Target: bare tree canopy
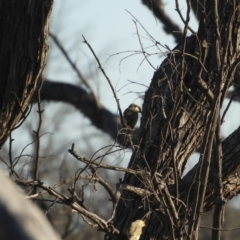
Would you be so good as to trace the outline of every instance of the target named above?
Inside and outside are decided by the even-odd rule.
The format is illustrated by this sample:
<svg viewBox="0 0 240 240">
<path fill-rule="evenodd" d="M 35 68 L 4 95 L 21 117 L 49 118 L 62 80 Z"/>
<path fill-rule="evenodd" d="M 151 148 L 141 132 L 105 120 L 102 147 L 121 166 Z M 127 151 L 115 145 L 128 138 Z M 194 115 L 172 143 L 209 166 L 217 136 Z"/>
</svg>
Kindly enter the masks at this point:
<svg viewBox="0 0 240 240">
<path fill-rule="evenodd" d="M 75 86 L 71 84 L 47 79 L 42 83 L 42 73 L 46 59 L 49 18 L 53 1 L 29 2 L 23 4 L 13 1 L 0 1 L 0 26 L 3 33 L 0 37 L 0 76 L 0 146 L 2 146 L 18 122 L 25 121 L 31 101 L 37 104 L 38 121 L 37 130 L 33 131 L 34 148 L 30 163 L 22 160 L 24 148 L 19 156 L 13 159 L 12 154 L 12 139 L 10 135 L 8 158 L 0 157 L 4 167 L 10 172 L 10 176 L 23 190 L 26 197 L 36 201 L 54 226 L 63 226 L 57 223 L 57 213 L 62 213 L 62 209 L 67 208 L 68 212 L 64 210 L 64 230 L 60 227 L 56 227 L 64 239 L 81 239 L 78 235 L 81 230 L 76 230 L 75 220 L 80 216 L 85 223 L 105 234 L 105 239 L 111 240 L 118 239 L 180 239 L 195 240 L 200 239 L 200 230 L 203 213 L 212 211 L 212 240 L 221 239 L 226 203 L 240 192 L 239 186 L 240 152 L 240 127 L 223 140 L 221 136 L 221 127 L 224 121 L 225 115 L 233 101 L 238 102 L 239 98 L 240 24 L 240 0 L 186 1 L 186 15 L 182 14 L 178 0 L 175 1 L 176 9 L 184 25 L 183 31 L 167 12 L 161 0 L 148 1 L 142 0 L 143 5 L 151 11 L 154 17 L 163 23 L 164 31 L 173 36 L 177 46 L 172 50 L 152 38 L 145 29 L 154 46 L 162 46 L 166 51 L 165 58 L 157 69 L 152 65 L 144 48 L 137 28 L 137 33 L 143 57 L 155 70 L 151 82 L 144 95 L 143 106 L 137 107 L 134 117 L 134 124 L 126 125 L 126 114 L 131 107 L 123 112 L 120 107 L 118 95 L 100 59 L 87 39 L 83 36 L 83 43 L 96 60 L 97 66 L 105 78 L 117 107 L 118 116 L 107 109 L 97 97 L 88 80 L 76 65 L 57 37 L 51 33 L 51 38 L 72 68 L 81 82 L 81 86 Z M 77 162 L 75 166 L 68 160 L 66 165 L 72 165 L 74 169 L 70 170 L 56 157 L 57 161 L 41 161 L 47 153 L 41 155 L 41 144 L 43 116 L 41 101 L 62 102 L 70 104 L 85 116 L 93 125 L 111 138 L 113 143 L 98 150 L 88 158 L 79 153 L 74 143 L 68 148 L 68 155 Z M 127 150 L 132 152 L 128 167 L 121 167 L 116 164 L 106 163 L 105 159 L 112 154 Z M 197 164 L 184 176 L 184 171 L 191 155 L 197 150 L 200 154 Z M 99 189 L 99 197 L 104 191 L 104 200 L 100 203 L 96 197 L 97 204 L 94 209 L 86 203 L 88 198 L 92 201 L 91 193 Z M 124 178 L 112 184 L 111 180 L 105 180 L 103 176 L 106 172 L 115 174 L 124 173 Z M 190 14 L 192 10 L 199 22 L 198 31 L 194 32 L 190 26 Z M 142 109 L 142 116 L 139 129 L 134 127 Z M 19 231 L 25 233 L 24 226 L 19 226 L 18 216 L 12 218 L 17 222 Z M 58 174 L 57 183 L 48 176 L 54 175 L 58 165 Z M 226 109 L 223 109 L 223 100 L 229 99 Z M 6 211 L 5 206 L 8 200 L 3 200 L 1 209 Z M 51 164 L 51 168 L 44 168 L 44 164 Z M 22 239 L 36 239 L 24 235 Z M 133 16 L 133 22 L 142 26 Z M 102 135 L 98 140 L 104 142 Z M 3 178 L 0 186 L 6 182 Z M 9 31 L 9 27 L 17 31 Z M 30 166 L 30 170 L 26 170 L 26 166 Z M 111 211 L 107 207 L 110 202 Z M 116 189 L 111 188 L 116 183 Z M 108 213 L 103 216 L 103 211 Z M 12 7 L 14 11 L 8 10 Z"/>
</svg>

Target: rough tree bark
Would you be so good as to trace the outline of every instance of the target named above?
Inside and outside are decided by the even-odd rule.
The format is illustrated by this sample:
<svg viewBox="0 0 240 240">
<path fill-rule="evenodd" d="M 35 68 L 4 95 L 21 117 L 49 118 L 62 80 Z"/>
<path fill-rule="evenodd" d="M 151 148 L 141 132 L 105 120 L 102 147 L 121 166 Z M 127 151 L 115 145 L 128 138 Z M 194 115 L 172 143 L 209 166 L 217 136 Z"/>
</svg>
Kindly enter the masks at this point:
<svg viewBox="0 0 240 240">
<path fill-rule="evenodd" d="M 0 0 L 0 27 L 1 31 L 0 36 L 0 149 L 13 129 L 22 118 L 24 119 L 33 94 L 42 84 L 42 72 L 44 67 L 48 48 L 46 44 L 48 33 L 49 20 L 53 2 L 53 0 L 30 1 L 28 0 L 19 1 L 11 0 Z M 59 238 L 41 213 L 18 193 L 9 181 L 4 177 L 2 172 L 0 172 L 0 183 L 1 195 L 0 204 L 1 220 L 1 224 L 0 239 L 8 239 L 59 239 Z"/>
<path fill-rule="evenodd" d="M 142 187 L 156 195 L 154 198 L 160 201 L 154 201 L 149 197 L 140 197 L 128 191 L 123 191 L 117 210 L 115 225 L 121 232 L 125 232 L 132 221 L 145 217 L 147 226 L 141 239 L 170 239 L 179 238 L 191 212 L 180 201 L 181 199 L 186 206 L 191 206 L 197 184 L 192 182 L 199 165 L 183 179 L 181 179 L 185 166 L 190 155 L 199 148 L 204 139 L 207 143 L 206 134 L 211 123 L 210 118 L 217 109 L 217 104 L 221 105 L 232 83 L 236 67 L 240 59 L 239 35 L 240 31 L 240 1 L 212 1 L 206 3 L 204 16 L 201 20 L 198 33 L 183 40 L 183 44 L 178 46 L 172 51 L 154 74 L 150 87 L 146 93 L 143 108 L 143 115 L 139 138 L 139 148 L 133 153 L 129 167 L 135 169 L 144 169 L 150 172 L 151 178 L 147 175 L 137 176 L 126 174 L 123 183 L 138 187 Z M 213 177 L 210 177 L 204 205 L 204 210 L 208 210 L 213 207 L 215 203 L 213 199 L 214 193 L 211 188 Z M 231 197 L 226 183 L 231 179 L 224 169 L 223 176 L 225 180 L 224 196 L 227 200 Z M 227 146 L 223 149 L 224 163 L 228 171 L 234 165 L 226 159 L 227 153 Z M 239 181 L 235 177 L 235 192 L 239 191 L 237 185 Z M 234 152 L 237 156 L 239 152 L 237 147 Z M 179 208 L 186 213 L 181 215 Z M 213 171 L 213 166 L 210 171 L 210 176 Z"/>
<path fill-rule="evenodd" d="M 197 34 L 187 38 L 183 38 L 182 45 L 177 46 L 168 56 L 155 73 L 148 91 L 146 93 L 143 110 L 143 115 L 139 137 L 139 147 L 135 149 L 128 168 L 141 169 L 147 173 L 136 176 L 127 173 L 123 183 L 142 188 L 152 195 L 138 195 L 127 191 L 123 191 L 119 202 L 114 224 L 121 232 L 125 233 L 131 222 L 142 217 L 146 220 L 147 226 L 141 239 L 169 239 L 180 236 L 191 212 L 190 208 L 184 207 L 193 204 L 194 194 L 199 182 L 192 182 L 199 168 L 199 164 L 182 179 L 182 174 L 189 156 L 203 143 L 203 139 L 209 131 L 210 119 L 218 109 L 216 104 L 218 99 L 221 104 L 233 79 L 235 69 L 239 61 L 239 21 L 240 5 L 239 1 L 216 1 L 212 0 L 208 2 Z M 46 48 L 45 41 L 47 36 L 48 22 L 52 1 L 28 1 L 0 0 L 0 25 L 1 29 L 0 42 L 0 74 L 1 78 L 0 85 L 0 146 L 2 145 L 17 122 L 24 116 L 34 91 L 41 85 L 41 73 L 43 69 L 46 55 Z M 240 130 L 238 128 L 223 144 L 223 171 L 224 194 L 225 200 L 229 199 L 239 192 L 239 183 L 240 149 L 238 141 Z M 214 184 L 214 174 L 210 175 L 203 210 L 207 211 L 215 205 Z M 214 172 L 214 166 L 211 165 L 210 173 Z M 72 100 L 71 104 L 82 106 Z"/>
<path fill-rule="evenodd" d="M 31 1 L 0 0 L 0 27 L 1 31 L 0 38 L 0 118 L 0 147 L 3 145 L 12 130 L 20 120 L 26 113 L 34 91 L 39 88 L 42 82 L 41 75 L 45 64 L 47 49 L 46 40 L 48 36 L 48 31 L 49 19 L 53 2 L 53 0 Z"/>
</svg>

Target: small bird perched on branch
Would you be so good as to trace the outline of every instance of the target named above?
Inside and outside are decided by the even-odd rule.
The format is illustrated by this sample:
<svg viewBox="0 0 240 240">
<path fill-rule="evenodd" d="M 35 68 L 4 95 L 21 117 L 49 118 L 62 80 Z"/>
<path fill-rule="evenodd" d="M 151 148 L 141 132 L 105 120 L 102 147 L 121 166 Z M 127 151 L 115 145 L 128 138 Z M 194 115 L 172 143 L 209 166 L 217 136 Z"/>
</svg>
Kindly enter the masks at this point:
<svg viewBox="0 0 240 240">
<path fill-rule="evenodd" d="M 145 222 L 141 220 L 137 220 L 133 222 L 132 222 L 129 229 L 128 234 L 128 236 L 129 240 L 138 240 L 140 237 L 142 233 L 142 229 L 145 225 Z"/>
<path fill-rule="evenodd" d="M 124 122 L 127 127 L 128 128 L 134 129 L 132 128 L 134 128 L 138 120 L 138 113 L 141 112 L 141 108 L 137 105 L 135 104 L 130 104 L 128 108 L 124 111 Z"/>
</svg>

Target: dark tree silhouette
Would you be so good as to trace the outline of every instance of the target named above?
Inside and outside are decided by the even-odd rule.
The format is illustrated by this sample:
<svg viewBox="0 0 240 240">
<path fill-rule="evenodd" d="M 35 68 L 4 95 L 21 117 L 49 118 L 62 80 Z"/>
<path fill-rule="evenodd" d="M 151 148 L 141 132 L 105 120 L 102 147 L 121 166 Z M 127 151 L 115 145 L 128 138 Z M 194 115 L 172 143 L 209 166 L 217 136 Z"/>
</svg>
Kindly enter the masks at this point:
<svg viewBox="0 0 240 240">
<path fill-rule="evenodd" d="M 81 73 L 71 61 L 55 36 L 51 35 L 82 81 L 84 88 L 58 82 L 44 81 L 41 91 L 41 100 L 68 102 L 86 115 L 96 127 L 104 131 L 124 147 L 130 147 L 133 152 L 128 169 L 107 165 L 99 161 L 78 156 L 73 144 L 69 151 L 77 160 L 83 163 L 84 167 L 78 170 L 72 178 L 66 179 L 52 188 L 37 178 L 38 156 L 36 158 L 34 179 L 26 180 L 18 176 L 11 163 L 9 167 L 16 182 L 23 187 L 32 187 L 34 190 L 32 198 L 42 195 L 38 188 L 54 197 L 51 207 L 58 203 L 64 204 L 81 215 L 86 223 L 106 233 L 106 239 L 127 239 L 127 231 L 132 222 L 142 218 L 146 224 L 141 239 L 198 239 L 202 213 L 213 209 L 212 239 L 220 239 L 225 206 L 226 202 L 239 193 L 240 138 L 240 127 L 222 142 L 220 134 L 220 127 L 224 119 L 219 115 L 224 98 L 239 99 L 239 84 L 237 68 L 240 58 L 239 34 L 240 30 L 240 0 L 227 0 L 193 1 L 187 0 L 187 15 L 182 16 L 176 0 L 176 8 L 185 25 L 183 32 L 173 34 L 178 44 L 173 50 L 169 50 L 166 57 L 154 74 L 150 85 L 145 94 L 140 130 L 129 131 L 121 126 L 121 113 L 119 118 L 104 108 L 96 98 Z M 0 26 L 4 34 L 0 35 L 0 73 L 1 77 L 0 100 L 0 146 L 4 143 L 16 124 L 27 115 L 27 108 L 32 98 L 37 101 L 39 88 L 42 82 L 41 74 L 43 69 L 47 50 L 45 43 L 47 36 L 49 15 L 52 2 L 47 1 L 19 3 L 12 0 L 0 2 Z M 77 181 L 86 181 L 90 184 L 99 183 L 108 193 L 112 202 L 113 210 L 110 218 L 106 220 L 89 210 L 84 203 L 84 193 L 81 199 L 76 193 L 76 185 Z M 165 13 L 161 0 L 151 1 L 142 1 L 160 21 L 164 22 L 166 32 L 170 33 L 180 29 Z M 126 172 L 124 179 L 118 182 L 116 193 L 99 174 L 98 169 L 103 169 Z M 194 151 L 200 151 L 201 155 L 195 167 L 183 177 L 183 172 L 190 156 Z M 189 27 L 191 4 L 196 15 L 200 22 L 197 34 Z M 70 196 L 55 189 L 68 183 L 73 183 L 68 189 Z M 92 51 L 103 73 L 107 77 L 90 45 L 84 37 L 84 41 Z M 229 92 L 230 86 L 235 86 L 234 91 Z M 9 10 L 13 5 L 15 10 Z M 41 111 L 39 106 L 39 116 Z M 190 32 L 191 36 L 186 35 Z"/>
<path fill-rule="evenodd" d="M 221 144 L 220 129 L 221 122 L 220 109 L 229 89 L 233 82 L 235 71 L 240 59 L 239 39 L 239 1 L 212 1 L 205 2 L 204 9 L 200 22 L 198 32 L 189 37 L 185 37 L 188 28 L 189 14 L 185 21 L 184 37 L 181 44 L 171 51 L 155 73 L 144 100 L 143 109 L 143 115 L 139 137 L 139 147 L 135 149 L 129 165 L 130 169 L 140 169 L 147 172 L 136 175 L 127 173 L 122 183 L 147 190 L 145 194 L 136 191 L 123 191 L 117 209 L 115 225 L 121 231 L 125 232 L 131 222 L 137 219 L 146 218 L 147 226 L 141 239 L 176 239 L 184 237 L 188 239 L 198 239 L 198 233 L 202 213 L 214 207 L 212 239 L 219 239 L 223 218 L 224 204 L 239 191 L 235 181 L 231 178 L 235 175 L 238 179 L 236 171 L 239 167 L 239 145 L 238 140 L 240 128 L 238 129 Z M 182 174 L 190 155 L 201 146 L 202 154 L 196 167 L 182 179 Z M 184 229 L 188 223 L 188 230 Z M 187 9 L 190 11 L 190 4 Z M 233 158 L 228 157 L 232 154 Z"/>
<path fill-rule="evenodd" d="M 23 121 L 26 117 L 28 109 L 35 91 L 38 90 L 42 83 L 42 73 L 46 59 L 47 47 L 46 42 L 48 35 L 48 26 L 53 0 L 32 1 L 22 0 L 24 1 L 4 0 L 0 0 L 0 27 L 1 31 L 0 38 L 0 149 L 18 122 Z M 34 206 L 25 200 L 15 188 L 10 181 L 3 176 L 3 172 L 0 171 L 1 186 L 0 187 L 0 208 L 1 222 L 0 239 L 18 239 L 22 240 L 39 239 L 59 239 L 50 226 L 43 214 Z M 8 166 L 13 169 L 12 163 Z"/>
<path fill-rule="evenodd" d="M 31 2 L 27 1 L 23 2 L 8 1 L 1 0 L 0 5 L 0 26 L 1 30 L 0 41 L 1 50 L 0 59 L 0 74 L 1 78 L 0 85 L 0 142 L 0 147 L 2 146 L 13 129 L 20 120 L 25 118 L 33 93 L 42 85 L 42 71 L 43 71 L 46 58 L 46 54 L 48 49 L 46 42 L 48 35 L 48 27 L 51 9 L 53 1 L 47 0 L 36 2 Z"/>
</svg>

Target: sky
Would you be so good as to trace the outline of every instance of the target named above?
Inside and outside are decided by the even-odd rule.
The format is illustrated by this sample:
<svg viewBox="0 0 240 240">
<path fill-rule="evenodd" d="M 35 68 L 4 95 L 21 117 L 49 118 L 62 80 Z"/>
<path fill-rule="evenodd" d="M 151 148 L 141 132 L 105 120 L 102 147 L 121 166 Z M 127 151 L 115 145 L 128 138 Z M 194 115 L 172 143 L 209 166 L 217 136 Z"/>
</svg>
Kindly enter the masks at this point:
<svg viewBox="0 0 240 240">
<path fill-rule="evenodd" d="M 89 69 L 96 74 L 96 63 L 86 44 L 83 43 L 82 34 L 91 45 L 98 56 L 101 62 L 118 94 L 122 108 L 125 109 L 130 103 L 134 102 L 141 105 L 141 99 L 136 99 L 139 95 L 132 92 L 142 92 L 142 97 L 152 78 L 154 71 L 160 64 L 163 59 L 163 55 L 159 54 L 159 50 L 153 47 L 146 49 L 151 53 L 156 53 L 150 59 L 152 66 L 145 61 L 142 63 L 143 58 L 142 54 L 134 54 L 137 51 L 141 50 L 136 31 L 136 27 L 133 21 L 131 14 L 140 22 L 155 39 L 164 45 L 165 44 L 172 48 L 175 46 L 173 38 L 162 30 L 162 26 L 147 8 L 138 1 L 126 1 L 128 0 L 114 1 L 109 0 L 101 1 L 96 0 L 88 1 L 79 1 L 74 0 L 68 1 L 55 0 L 50 28 L 51 32 L 57 35 L 59 39 L 70 54 L 72 60 L 74 60 L 82 71 L 86 70 L 86 74 L 89 75 Z M 66 61 L 55 45 L 50 45 L 52 48 L 49 55 L 50 60 L 53 56 L 58 61 L 49 61 L 46 68 L 45 73 L 50 79 L 60 79 L 60 80 L 74 83 L 78 82 L 76 75 Z M 116 105 L 109 87 L 106 81 L 98 70 L 98 82 L 91 81 L 93 87 L 99 95 L 103 105 L 111 111 L 116 111 Z M 145 47 L 153 45 L 147 35 L 139 25 L 138 26 L 141 38 Z M 169 13 L 174 14 L 174 18 L 179 22 L 179 17 L 174 9 L 174 5 L 166 4 Z M 129 84 L 129 80 L 138 83 L 136 84 Z M 198 27 L 195 20 L 192 25 Z"/>
</svg>

